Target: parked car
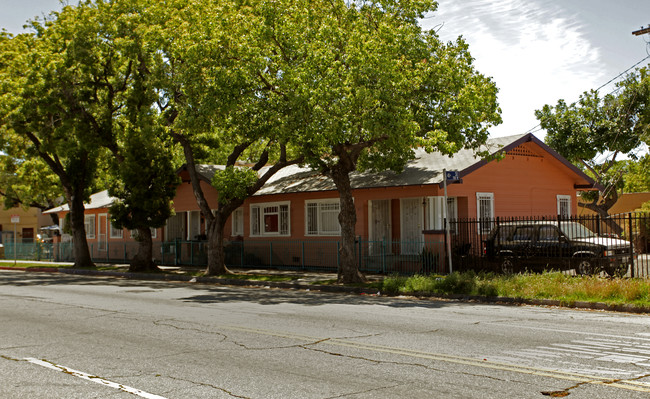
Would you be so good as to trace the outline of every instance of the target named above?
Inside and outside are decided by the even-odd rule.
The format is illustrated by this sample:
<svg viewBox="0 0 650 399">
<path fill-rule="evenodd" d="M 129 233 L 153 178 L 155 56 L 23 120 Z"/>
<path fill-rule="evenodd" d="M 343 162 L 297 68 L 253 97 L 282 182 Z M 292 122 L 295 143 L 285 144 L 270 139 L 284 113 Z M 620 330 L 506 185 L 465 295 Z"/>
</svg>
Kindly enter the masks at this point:
<svg viewBox="0 0 650 399">
<path fill-rule="evenodd" d="M 603 271 L 612 276 L 621 276 L 626 274 L 631 260 L 631 243 L 618 238 L 599 236 L 582 224 L 569 221 L 519 221 L 499 224 L 490 233 L 484 243 L 484 255 L 489 259 L 497 262 L 500 272 L 509 273 L 524 269 L 532 271 L 574 269 L 581 275 L 597 274 Z"/>
</svg>

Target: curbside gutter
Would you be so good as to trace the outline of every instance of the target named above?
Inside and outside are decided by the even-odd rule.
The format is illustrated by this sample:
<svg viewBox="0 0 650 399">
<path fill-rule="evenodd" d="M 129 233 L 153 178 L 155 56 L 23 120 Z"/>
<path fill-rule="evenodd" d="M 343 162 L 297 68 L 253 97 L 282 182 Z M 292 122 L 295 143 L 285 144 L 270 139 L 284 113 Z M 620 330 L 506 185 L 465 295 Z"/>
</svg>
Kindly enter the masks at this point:
<svg viewBox="0 0 650 399">
<path fill-rule="evenodd" d="M 48 267 L 23 268 L 5 267 L 0 266 L 0 270 L 8 270 L 30 272 L 37 272 L 58 273 L 76 275 L 117 277 L 126 279 L 150 281 L 172 281 L 235 286 L 289 289 L 376 296 L 397 297 L 401 296 L 422 299 L 437 299 L 508 305 L 525 305 L 559 307 L 578 309 L 597 310 L 641 314 L 650 313 L 650 307 L 640 307 L 628 304 L 612 305 L 600 302 L 588 302 L 580 301 L 570 302 L 547 299 L 532 299 L 505 297 L 498 297 L 476 296 L 457 294 L 434 294 L 421 292 L 396 294 L 381 292 L 371 288 L 310 284 L 302 282 L 279 282 L 220 278 L 214 277 L 196 277 L 163 273 L 138 273 L 94 270 Z"/>
</svg>

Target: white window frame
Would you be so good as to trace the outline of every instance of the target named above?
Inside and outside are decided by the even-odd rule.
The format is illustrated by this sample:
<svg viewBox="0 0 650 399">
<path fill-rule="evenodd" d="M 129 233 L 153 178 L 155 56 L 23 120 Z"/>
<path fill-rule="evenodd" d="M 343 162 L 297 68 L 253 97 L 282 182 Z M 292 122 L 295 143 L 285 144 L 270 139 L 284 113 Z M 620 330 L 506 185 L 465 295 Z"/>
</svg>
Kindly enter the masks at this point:
<svg viewBox="0 0 650 399">
<path fill-rule="evenodd" d="M 443 214 L 442 205 L 444 201 L 444 196 L 431 196 L 426 198 L 426 230 L 443 230 Z M 447 197 L 447 216 L 448 222 L 457 219 L 458 212 L 457 197 Z M 454 231 L 452 227 L 451 231 Z"/>
<path fill-rule="evenodd" d="M 234 210 L 231 216 L 231 221 L 232 227 L 231 232 L 231 236 L 244 236 L 244 209 L 240 207 Z"/>
<path fill-rule="evenodd" d="M 86 238 L 89 239 L 95 239 L 96 237 L 96 217 L 95 213 L 90 215 L 84 215 L 84 226 L 86 234 Z M 92 229 L 89 227 L 92 222 Z"/>
<path fill-rule="evenodd" d="M 494 193 L 486 192 L 476 192 L 477 204 L 477 208 L 476 212 L 480 227 L 480 232 L 485 233 L 489 232 L 492 228 L 492 223 L 495 218 L 494 209 Z M 489 201 L 489 215 L 484 215 L 482 211 L 484 209 L 481 205 L 482 201 Z M 489 222 L 485 222 L 486 219 Z"/>
<path fill-rule="evenodd" d="M 157 228 L 150 228 L 151 234 L 151 238 L 153 239 L 157 238 Z M 131 240 L 132 239 L 133 239 L 137 233 L 137 229 L 132 229 L 134 230 L 129 230 Z"/>
<path fill-rule="evenodd" d="M 570 217 L 572 213 L 571 207 L 572 201 L 572 197 L 569 195 L 558 195 L 556 196 L 557 200 L 557 215 L 563 217 Z M 561 213 L 563 203 L 566 204 L 567 214 L 565 215 Z"/>
<path fill-rule="evenodd" d="M 258 203 L 250 205 L 250 236 L 291 236 L 291 210 L 290 201 L 283 201 L 279 202 Z M 266 227 L 264 222 L 265 216 L 278 214 L 278 231 L 266 231 Z M 268 208 L 274 208 L 278 208 L 277 212 L 272 211 Z M 282 225 L 286 225 L 286 231 L 282 230 Z M 282 208 L 287 208 L 285 213 Z"/>
<path fill-rule="evenodd" d="M 305 202 L 305 236 L 340 236 L 341 231 L 340 223 L 338 221 L 338 216 L 340 212 L 340 198 L 331 198 L 329 199 L 307 200 Z M 325 213 L 332 213 L 336 211 L 336 230 L 329 231 L 323 230 L 323 218 Z M 309 217 L 310 208 L 315 208 L 316 214 L 315 220 Z M 338 210 L 324 209 L 328 206 L 334 204 L 338 206 Z M 310 222 L 315 221 L 316 226 L 310 226 Z"/>
<path fill-rule="evenodd" d="M 110 231 L 109 236 L 111 239 L 122 239 L 123 237 L 123 229 L 119 229 L 114 227 L 113 223 L 109 221 L 109 227 Z"/>
</svg>

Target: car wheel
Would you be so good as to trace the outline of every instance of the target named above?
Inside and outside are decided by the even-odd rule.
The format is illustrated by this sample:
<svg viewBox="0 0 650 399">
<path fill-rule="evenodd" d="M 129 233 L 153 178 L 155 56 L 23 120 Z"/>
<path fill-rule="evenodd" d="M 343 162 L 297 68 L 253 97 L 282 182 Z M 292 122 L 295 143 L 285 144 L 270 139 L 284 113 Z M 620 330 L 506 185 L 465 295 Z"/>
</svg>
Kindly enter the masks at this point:
<svg viewBox="0 0 650 399">
<path fill-rule="evenodd" d="M 628 265 L 618 265 L 620 266 L 616 266 L 608 267 L 606 270 L 607 274 L 612 277 L 616 277 L 621 278 L 626 276 L 628 271 Z"/>
<path fill-rule="evenodd" d="M 580 275 L 589 275 L 593 274 L 593 265 L 591 261 L 587 259 L 580 259 L 578 263 L 576 269 L 577 273 Z"/>
<path fill-rule="evenodd" d="M 510 257 L 509 257 L 502 259 L 501 266 L 501 272 L 504 274 L 513 274 L 515 271 L 515 266 L 514 259 Z"/>
</svg>

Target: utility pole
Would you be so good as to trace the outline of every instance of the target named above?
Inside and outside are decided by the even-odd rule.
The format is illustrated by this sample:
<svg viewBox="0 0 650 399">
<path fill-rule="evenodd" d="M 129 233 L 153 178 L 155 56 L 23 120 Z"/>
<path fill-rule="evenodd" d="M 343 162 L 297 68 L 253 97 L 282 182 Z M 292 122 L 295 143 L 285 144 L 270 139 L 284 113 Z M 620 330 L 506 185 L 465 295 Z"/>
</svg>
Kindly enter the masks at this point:
<svg viewBox="0 0 650 399">
<path fill-rule="evenodd" d="M 638 36 L 645 34 L 650 33 L 650 24 L 649 26 L 645 28 L 642 25 L 641 29 L 632 32 L 633 35 Z"/>
</svg>

